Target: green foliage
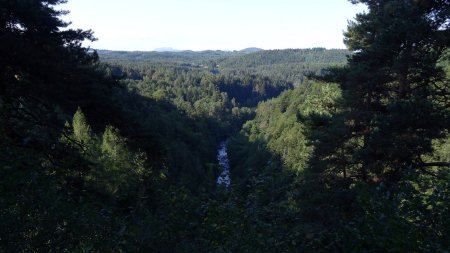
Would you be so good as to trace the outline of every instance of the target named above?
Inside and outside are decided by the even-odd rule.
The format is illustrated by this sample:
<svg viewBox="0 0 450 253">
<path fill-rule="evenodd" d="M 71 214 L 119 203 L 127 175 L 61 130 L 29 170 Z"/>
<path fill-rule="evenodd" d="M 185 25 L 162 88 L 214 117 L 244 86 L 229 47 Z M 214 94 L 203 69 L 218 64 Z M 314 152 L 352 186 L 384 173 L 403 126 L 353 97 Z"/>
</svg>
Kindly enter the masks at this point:
<svg viewBox="0 0 450 253">
<path fill-rule="evenodd" d="M 83 145 L 83 144 L 87 144 L 90 142 L 91 138 L 91 129 L 87 122 L 85 117 L 80 108 L 78 108 L 75 114 L 74 113 L 72 124 L 74 139 Z"/>
<path fill-rule="evenodd" d="M 256 113 L 255 119 L 246 123 L 243 127 L 243 134 L 252 142 L 259 142 L 266 143 L 265 148 L 273 154 L 278 155 L 287 167 L 297 173 L 301 172 L 305 167 L 310 155 L 312 148 L 307 141 L 307 137 L 305 134 L 309 132 L 309 126 L 304 120 L 314 115 L 314 117 L 328 117 L 336 111 L 336 101 L 340 98 L 340 93 L 336 86 L 337 85 L 312 83 L 302 86 L 290 91 L 285 92 L 276 98 L 259 104 Z M 235 167 L 240 168 L 242 163 L 237 163 Z"/>
<path fill-rule="evenodd" d="M 350 53 L 348 50 L 336 49 L 327 50 L 323 48 L 313 48 L 311 49 L 296 49 L 274 50 L 265 50 L 246 55 L 237 55 L 226 58 L 222 61 L 218 62 L 220 72 L 225 74 L 242 75 L 243 73 L 257 75 L 268 76 L 274 79 L 281 80 L 292 83 L 296 86 L 303 84 L 306 80 L 305 76 L 312 73 L 320 75 L 323 70 L 331 65 L 341 65 L 345 64 L 347 57 Z"/>
<path fill-rule="evenodd" d="M 433 146 L 434 150 L 432 159 L 429 160 L 434 161 L 439 161 L 443 162 L 450 161 L 450 137 L 447 133 L 446 138 L 445 138 L 434 140 Z"/>
<path fill-rule="evenodd" d="M 101 150 L 104 155 L 114 160 L 118 160 L 120 157 L 120 155 L 124 153 L 125 141 L 125 139 L 120 136 L 117 129 L 109 125 L 108 125 L 105 130 L 102 137 L 102 141 Z"/>
<path fill-rule="evenodd" d="M 431 140 L 443 138 L 443 132 L 449 124 L 449 111 L 445 101 L 449 91 L 441 86 L 447 79 L 439 62 L 445 59 L 444 55 L 448 42 L 443 37 L 449 25 L 442 16 L 450 6 L 439 1 L 425 5 L 419 2 L 397 3 L 390 1 L 375 1 L 377 4 L 367 2 L 370 12 L 358 15 L 355 21 L 349 24 L 348 30 L 345 34 L 348 47 L 357 52 L 349 58 L 348 66 L 339 70 L 330 70 L 329 78 L 339 82 L 343 92 L 342 114 L 334 116 L 333 125 L 339 132 L 328 131 L 331 136 L 324 139 L 323 146 L 327 146 L 330 138 L 335 138 L 333 149 L 318 147 L 317 152 L 317 169 L 322 171 L 328 169 L 343 172 L 344 168 L 352 176 L 367 182 L 377 178 L 393 184 L 400 179 L 402 169 L 410 165 L 417 167 L 427 166 L 423 161 L 423 157 L 432 153 Z M 338 154 L 344 158 L 340 164 L 332 161 L 327 165 L 319 161 L 334 155 L 340 147 L 347 147 L 342 150 L 346 155 Z M 436 15 L 436 19 L 429 18 Z"/>
</svg>

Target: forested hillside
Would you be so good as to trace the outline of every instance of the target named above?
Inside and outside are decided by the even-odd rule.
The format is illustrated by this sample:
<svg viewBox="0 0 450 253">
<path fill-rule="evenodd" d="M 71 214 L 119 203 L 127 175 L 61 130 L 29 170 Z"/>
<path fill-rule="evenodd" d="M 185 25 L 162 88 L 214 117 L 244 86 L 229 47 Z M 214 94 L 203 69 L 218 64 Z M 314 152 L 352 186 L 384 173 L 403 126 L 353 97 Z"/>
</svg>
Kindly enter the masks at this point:
<svg viewBox="0 0 450 253">
<path fill-rule="evenodd" d="M 260 50 L 222 51 L 205 51 L 195 52 L 191 51 L 171 52 L 124 52 L 100 50 L 98 52 L 102 61 L 109 63 L 114 66 L 120 66 L 128 72 L 129 76 L 136 78 L 136 70 L 148 69 L 149 65 L 153 66 L 174 66 L 192 69 L 204 70 L 216 74 L 230 75 L 235 76 L 256 75 L 268 77 L 297 85 L 303 84 L 306 75 L 315 74 L 321 74 L 322 70 L 331 65 L 340 66 L 344 65 L 350 53 L 348 50 L 336 49 L 313 48 L 311 49 Z"/>
<path fill-rule="evenodd" d="M 236 75 L 243 73 L 249 73 L 267 76 L 278 79 L 290 82 L 296 86 L 301 84 L 306 80 L 305 75 L 314 74 L 320 75 L 323 70 L 331 65 L 340 66 L 345 64 L 350 53 L 348 50 L 336 49 L 313 48 L 311 49 L 297 49 L 271 50 L 261 51 L 246 55 L 234 55 L 218 62 L 220 71 L 224 73 Z"/>
<path fill-rule="evenodd" d="M 58 11 L 63 0 L 9 0 L 0 3 L 0 252 L 448 252 L 450 248 L 450 121 L 449 99 L 450 69 L 450 2 L 437 0 L 423 1 L 350 1 L 365 4 L 368 9 L 350 22 L 344 35 L 348 50 L 307 49 L 261 50 L 254 48 L 238 51 L 125 52 L 87 49 L 81 45 L 84 40 L 94 40 L 94 32 L 74 29 L 61 20 L 64 11 Z M 230 164 L 231 185 L 217 184 L 217 178 L 223 169 L 216 160 L 219 143 L 227 143 L 226 149 Z"/>
</svg>

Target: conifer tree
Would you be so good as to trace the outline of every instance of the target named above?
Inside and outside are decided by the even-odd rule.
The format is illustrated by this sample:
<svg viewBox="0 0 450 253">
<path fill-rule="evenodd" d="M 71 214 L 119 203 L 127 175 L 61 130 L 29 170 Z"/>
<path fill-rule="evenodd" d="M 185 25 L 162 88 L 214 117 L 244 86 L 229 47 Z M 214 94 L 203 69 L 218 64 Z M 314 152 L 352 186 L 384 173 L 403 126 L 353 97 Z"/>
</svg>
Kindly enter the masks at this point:
<svg viewBox="0 0 450 253">
<path fill-rule="evenodd" d="M 79 107 L 74 115 L 72 124 L 73 128 L 73 131 L 75 139 L 82 144 L 88 144 L 91 138 L 91 129 L 87 122 L 85 117 L 83 113 Z"/>
<path fill-rule="evenodd" d="M 447 162 L 424 163 L 423 156 L 433 152 L 432 139 L 443 138 L 446 127 L 450 126 L 448 104 L 449 92 L 448 79 L 438 63 L 450 45 L 450 2 L 437 0 L 421 1 L 360 0 L 350 2 L 367 4 L 368 12 L 357 15 L 356 20 L 349 23 L 345 38 L 346 45 L 354 52 L 345 68 L 331 70 L 325 79 L 338 82 L 343 91 L 343 113 L 334 117 L 331 129 L 322 139 L 316 150 L 316 158 L 312 161 L 319 167 L 333 170 L 335 174 L 349 176 L 367 182 L 380 179 L 389 182 L 396 182 L 401 179 L 402 169 L 411 168 L 423 171 L 430 166 L 449 166 Z"/>
</svg>

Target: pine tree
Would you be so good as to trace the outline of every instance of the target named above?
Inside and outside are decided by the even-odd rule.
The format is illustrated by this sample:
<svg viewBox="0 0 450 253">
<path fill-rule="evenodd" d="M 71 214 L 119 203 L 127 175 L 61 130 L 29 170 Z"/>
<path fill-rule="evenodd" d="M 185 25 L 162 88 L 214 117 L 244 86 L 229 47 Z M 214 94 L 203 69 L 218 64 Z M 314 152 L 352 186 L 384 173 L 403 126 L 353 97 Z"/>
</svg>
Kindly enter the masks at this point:
<svg viewBox="0 0 450 253">
<path fill-rule="evenodd" d="M 83 113 L 79 107 L 74 115 L 72 123 L 73 131 L 74 136 L 76 141 L 78 141 L 80 144 L 85 145 L 89 144 L 89 143 L 91 139 L 91 129 L 87 122 L 85 117 Z"/>
<path fill-rule="evenodd" d="M 347 176 L 367 182 L 380 179 L 389 182 L 395 182 L 401 179 L 402 170 L 412 167 L 423 171 L 430 165 L 448 165 L 448 163 L 425 163 L 422 157 L 433 152 L 431 140 L 444 137 L 444 131 L 449 125 L 449 93 L 448 80 L 438 63 L 450 45 L 450 3 L 446 1 L 415 1 L 359 0 L 352 3 L 365 3 L 368 7 L 369 12 L 357 15 L 356 20 L 349 23 L 348 30 L 345 34 L 345 44 L 354 52 L 345 68 L 331 70 L 326 79 L 338 82 L 343 92 L 343 113 L 334 117 L 332 125 L 316 150 L 316 156 L 313 161 L 317 166 L 333 170 L 335 174 Z"/>
</svg>

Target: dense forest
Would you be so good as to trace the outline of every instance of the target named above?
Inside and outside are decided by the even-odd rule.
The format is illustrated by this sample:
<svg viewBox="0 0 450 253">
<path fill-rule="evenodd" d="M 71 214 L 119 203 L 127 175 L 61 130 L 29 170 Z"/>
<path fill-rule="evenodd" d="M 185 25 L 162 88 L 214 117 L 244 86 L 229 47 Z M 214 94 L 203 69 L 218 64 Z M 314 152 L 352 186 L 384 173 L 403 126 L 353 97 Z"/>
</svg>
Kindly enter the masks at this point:
<svg viewBox="0 0 450 253">
<path fill-rule="evenodd" d="M 0 0 L 0 252 L 449 252 L 450 245 L 450 2 L 443 0 L 414 1 L 352 0 L 367 5 L 367 12 L 359 14 L 350 22 L 344 35 L 348 50 L 316 48 L 305 49 L 265 50 L 254 48 L 238 51 L 127 52 L 89 49 L 82 46 L 84 40 L 95 40 L 93 31 L 73 29 L 60 18 L 66 13 L 57 9 L 64 0 Z M 230 167 L 231 185 L 218 184 L 217 179 L 223 169 L 217 159 L 219 143 L 226 143 Z"/>
<path fill-rule="evenodd" d="M 328 67 L 333 66 L 341 66 L 345 64 L 350 51 L 342 49 L 335 49 L 327 50 L 323 48 L 313 48 L 311 49 L 260 50 L 252 51 L 243 50 L 239 51 L 205 51 L 195 52 L 191 51 L 171 52 L 125 52 L 101 50 L 97 51 L 102 61 L 112 66 L 118 67 L 121 71 L 125 71 L 128 78 L 135 79 L 142 78 L 142 75 L 148 75 L 149 68 L 158 68 L 156 66 L 173 67 L 204 70 L 216 74 L 236 76 L 249 75 L 258 75 L 265 76 L 291 83 L 297 86 L 301 84 L 305 81 L 305 75 L 312 74 L 322 74 L 321 72 Z"/>
</svg>

